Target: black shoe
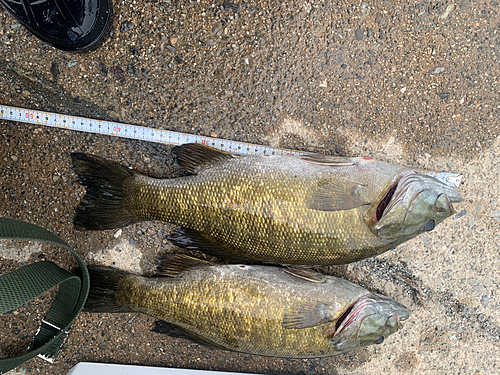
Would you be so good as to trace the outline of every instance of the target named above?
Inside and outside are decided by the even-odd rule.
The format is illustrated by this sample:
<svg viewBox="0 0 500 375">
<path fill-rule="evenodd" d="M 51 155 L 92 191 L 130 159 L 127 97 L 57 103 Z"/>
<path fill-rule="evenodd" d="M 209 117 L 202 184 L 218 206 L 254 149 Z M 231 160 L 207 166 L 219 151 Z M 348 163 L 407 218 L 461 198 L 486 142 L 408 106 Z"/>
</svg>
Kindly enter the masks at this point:
<svg viewBox="0 0 500 375">
<path fill-rule="evenodd" d="M 39 38 L 58 49 L 69 51 L 86 51 L 94 49 L 101 45 L 107 36 L 111 18 L 111 7 L 110 0 L 0 0 L 7 10 L 25 27 Z"/>
</svg>

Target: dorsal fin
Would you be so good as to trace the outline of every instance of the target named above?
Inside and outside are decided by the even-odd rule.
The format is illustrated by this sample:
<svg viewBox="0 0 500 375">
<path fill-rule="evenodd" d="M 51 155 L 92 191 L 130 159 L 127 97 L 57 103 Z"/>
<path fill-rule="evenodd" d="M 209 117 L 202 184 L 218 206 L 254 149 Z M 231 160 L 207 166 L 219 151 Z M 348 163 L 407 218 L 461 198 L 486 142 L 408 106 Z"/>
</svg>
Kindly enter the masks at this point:
<svg viewBox="0 0 500 375">
<path fill-rule="evenodd" d="M 284 270 L 284 273 L 285 272 L 296 277 L 306 280 L 313 283 L 325 283 L 326 281 L 324 275 L 308 268 L 294 267 L 296 268 L 289 268 Z"/>
<path fill-rule="evenodd" d="M 331 166 L 337 166 L 339 167 L 344 166 L 349 166 L 357 164 L 355 160 L 350 158 L 335 156 L 331 155 L 311 154 L 307 154 L 303 155 L 300 155 L 299 158 L 308 163 L 320 165 Z"/>
<path fill-rule="evenodd" d="M 213 266 L 213 263 L 192 257 L 182 254 L 170 254 L 160 257 L 158 260 L 158 265 L 157 269 L 159 274 L 163 276 L 175 277 L 179 277 L 186 271 L 193 268 L 200 267 Z"/>
<path fill-rule="evenodd" d="M 197 143 L 191 143 L 174 147 L 172 151 L 176 154 L 178 161 L 182 168 L 193 174 L 197 174 L 203 168 L 219 161 L 236 157 L 236 156 L 230 153 Z"/>
</svg>

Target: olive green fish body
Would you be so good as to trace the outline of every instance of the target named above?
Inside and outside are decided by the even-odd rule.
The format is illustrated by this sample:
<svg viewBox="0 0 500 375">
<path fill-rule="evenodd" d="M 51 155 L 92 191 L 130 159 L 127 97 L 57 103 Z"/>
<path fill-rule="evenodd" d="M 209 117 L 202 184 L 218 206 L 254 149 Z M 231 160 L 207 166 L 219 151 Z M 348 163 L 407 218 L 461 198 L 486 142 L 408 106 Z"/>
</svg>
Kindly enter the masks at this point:
<svg viewBox="0 0 500 375">
<path fill-rule="evenodd" d="M 407 309 L 395 301 L 374 294 L 356 285 L 341 279 L 318 274 L 318 282 L 313 282 L 288 273 L 284 269 L 266 266 L 218 265 L 198 267 L 183 273 L 180 277 L 145 278 L 128 274 L 123 277 L 116 288 L 115 303 L 124 311 L 143 312 L 179 327 L 215 346 L 234 351 L 271 356 L 300 358 L 328 356 L 374 343 L 381 336 L 388 336 L 402 325 L 385 326 L 391 316 L 397 315 L 396 321 L 407 319 Z M 358 301 L 364 298 L 378 299 L 372 304 L 383 306 L 378 313 L 381 317 L 372 330 L 367 342 L 360 343 L 361 338 L 356 336 L 362 328 L 353 329 L 349 337 L 343 338 L 340 345 L 335 335 L 336 324 L 344 313 L 344 321 L 351 320 L 352 326 L 370 323 L 359 314 L 357 319 L 349 319 L 345 313 Z M 91 288 L 90 303 L 97 298 Z M 91 280 L 94 273 L 91 268 Z"/>
<path fill-rule="evenodd" d="M 360 186 L 361 193 L 366 195 L 366 201 L 376 201 L 383 192 L 384 186 L 390 186 L 404 167 L 395 167 L 391 174 L 379 176 L 378 189 L 363 189 L 363 185 L 374 186 L 375 175 L 359 173 L 363 166 L 357 165 L 334 168 L 310 164 L 298 159 L 272 156 L 267 158 L 249 157 L 224 161 L 194 176 L 169 180 L 158 180 L 141 176 L 136 178 L 134 189 L 134 213 L 138 220 L 162 220 L 201 232 L 206 237 L 236 255 L 262 261 L 293 264 L 334 264 L 354 261 L 380 253 L 394 246 L 393 242 L 378 238 L 365 223 L 363 216 L 367 209 L 365 205 L 348 210 L 326 211 L 308 207 L 308 196 L 325 184 L 345 184 L 346 188 L 350 186 Z M 352 176 L 363 175 L 365 179 L 353 181 Z"/>
<path fill-rule="evenodd" d="M 340 312 L 353 300 L 345 296 L 335 299 L 320 290 L 308 289 L 306 295 L 299 286 L 286 284 L 293 277 L 282 273 L 285 282 L 279 282 L 263 279 L 259 272 L 251 272 L 253 267 L 247 266 L 249 280 L 242 280 L 242 269 L 230 270 L 238 266 L 222 266 L 214 272 L 200 272 L 188 280 L 149 280 L 135 278 L 129 281 L 129 288 L 137 292 L 134 296 L 124 291 L 123 296 L 129 306 L 135 306 L 140 311 L 181 327 L 219 346 L 232 350 L 250 353 L 291 357 L 331 355 L 332 346 L 325 337 L 325 325 L 297 330 L 285 329 L 282 325 L 283 317 L 286 313 L 291 299 L 304 305 L 314 307 L 318 301 L 313 296 L 327 303 L 337 303 Z M 361 290 L 353 295 L 367 293 Z M 293 296 L 289 295 L 291 291 L 295 292 Z"/>
<path fill-rule="evenodd" d="M 323 265 L 348 263 L 379 254 L 420 233 L 420 227 L 410 234 L 383 236 L 378 234 L 375 226 L 384 212 L 379 208 L 390 203 L 390 199 L 383 200 L 388 193 L 397 194 L 394 188 L 405 176 L 417 174 L 411 169 L 366 158 L 342 158 L 322 156 L 291 157 L 287 156 L 258 156 L 236 157 L 224 154 L 215 160 L 203 163 L 203 153 L 207 146 L 191 145 L 185 150 L 201 152 L 200 162 L 187 160 L 183 153 L 179 155 L 180 162 L 197 174 L 175 179 L 155 179 L 137 174 L 130 175 L 123 184 L 124 197 L 122 211 L 126 211 L 126 223 L 144 220 L 160 220 L 169 222 L 199 233 L 204 239 L 230 253 L 243 258 L 283 264 Z M 109 228 L 102 218 L 97 218 L 101 211 L 109 209 L 108 205 L 95 208 L 90 220 L 86 215 L 93 209 L 82 205 L 77 212 L 75 225 L 88 229 L 100 229 Z M 433 189 L 450 189 L 435 179 Z M 77 161 L 74 168 L 80 176 L 85 175 Z M 432 178 L 418 173 L 418 178 L 428 180 Z M 88 191 L 93 185 L 84 180 Z M 435 218 L 437 223 L 444 218 Z"/>
</svg>

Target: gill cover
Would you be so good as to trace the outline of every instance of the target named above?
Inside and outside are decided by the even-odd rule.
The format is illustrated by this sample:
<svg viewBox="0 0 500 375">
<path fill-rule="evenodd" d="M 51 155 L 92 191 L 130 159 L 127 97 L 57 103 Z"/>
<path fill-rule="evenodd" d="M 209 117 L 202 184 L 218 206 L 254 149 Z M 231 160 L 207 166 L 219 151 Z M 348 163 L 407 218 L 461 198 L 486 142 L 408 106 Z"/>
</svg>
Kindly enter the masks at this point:
<svg viewBox="0 0 500 375">
<path fill-rule="evenodd" d="M 371 294 L 360 299 L 350 307 L 346 311 L 337 321 L 329 325 L 327 329 L 327 336 L 338 352 L 345 352 L 369 345 L 382 343 L 388 336 L 402 328 L 401 322 L 409 318 L 409 312 L 405 306 L 396 301 L 381 295 L 375 294 Z"/>
<path fill-rule="evenodd" d="M 452 203 L 457 203 L 461 201 L 461 196 L 457 191 L 434 178 L 420 173 L 411 173 L 402 177 L 396 185 L 391 188 L 385 196 L 381 199 L 376 211 L 376 221 L 372 229 L 378 237 L 390 240 L 395 240 L 402 237 L 413 237 L 425 231 L 430 231 L 438 224 L 455 213 Z"/>
</svg>

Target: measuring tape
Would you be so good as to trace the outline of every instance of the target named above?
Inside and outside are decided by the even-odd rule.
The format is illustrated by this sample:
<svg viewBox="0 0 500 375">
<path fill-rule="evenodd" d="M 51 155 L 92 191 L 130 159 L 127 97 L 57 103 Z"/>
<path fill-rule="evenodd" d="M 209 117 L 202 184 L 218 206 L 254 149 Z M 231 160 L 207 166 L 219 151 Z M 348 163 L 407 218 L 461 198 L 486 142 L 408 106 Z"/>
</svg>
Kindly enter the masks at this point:
<svg viewBox="0 0 500 375">
<path fill-rule="evenodd" d="M 180 145 L 188 143 L 199 143 L 225 151 L 242 155 L 302 155 L 308 153 L 236 141 L 224 140 L 216 138 L 171 131 L 109 121 L 92 119 L 37 110 L 33 110 L 3 105 L 0 105 L 0 119 L 65 129 L 99 134 L 173 145 Z M 443 172 L 436 174 L 429 174 L 448 185 L 458 187 L 463 176 L 451 173 Z"/>
<path fill-rule="evenodd" d="M 72 130 L 146 141 L 165 144 L 178 145 L 189 143 L 199 143 L 213 147 L 224 151 L 246 155 L 301 155 L 306 153 L 236 141 L 232 141 L 166 130 L 150 128 L 141 126 L 120 123 L 109 121 L 91 119 L 36 110 L 32 110 L 8 106 L 4 105 L 0 105 L 0 119 Z"/>
</svg>

